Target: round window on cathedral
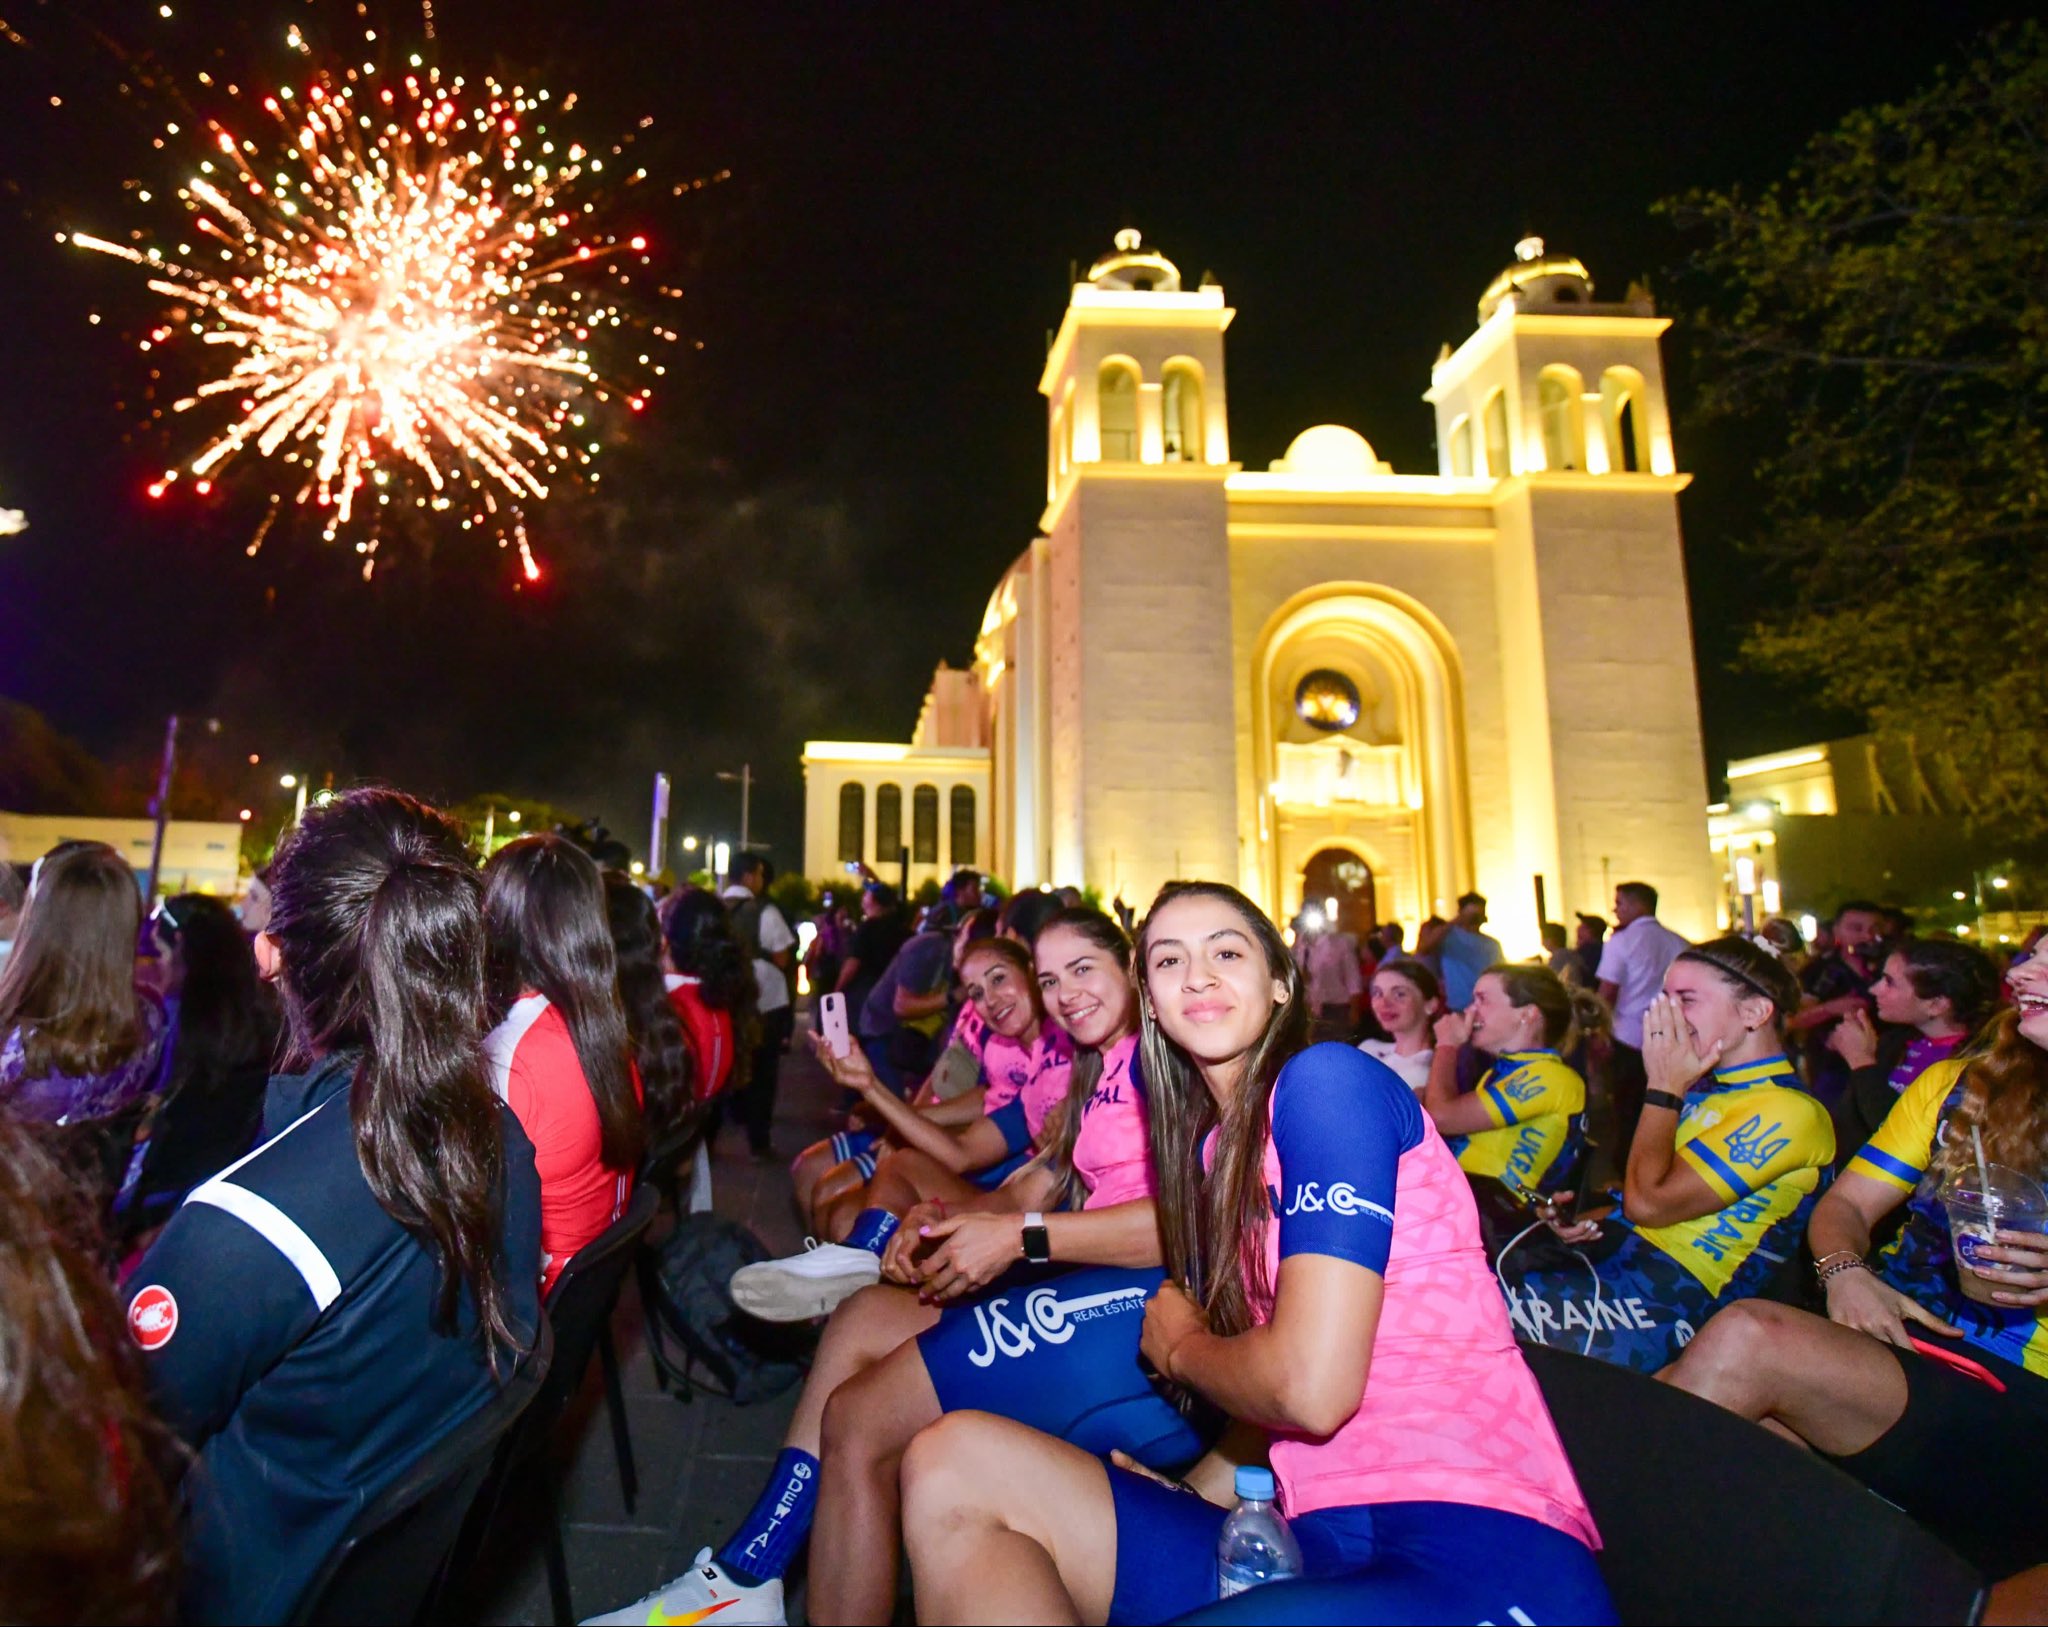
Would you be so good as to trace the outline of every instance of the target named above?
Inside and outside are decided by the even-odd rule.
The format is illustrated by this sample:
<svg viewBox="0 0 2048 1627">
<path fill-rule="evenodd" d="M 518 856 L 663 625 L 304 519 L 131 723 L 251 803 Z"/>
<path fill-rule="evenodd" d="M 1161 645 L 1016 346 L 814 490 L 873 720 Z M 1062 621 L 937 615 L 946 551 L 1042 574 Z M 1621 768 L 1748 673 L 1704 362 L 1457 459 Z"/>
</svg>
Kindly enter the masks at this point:
<svg viewBox="0 0 2048 1627">
<path fill-rule="evenodd" d="M 1295 694 L 1295 710 L 1300 718 L 1314 728 L 1328 732 L 1336 732 L 1352 728 L 1359 719 L 1361 706 L 1359 691 L 1351 679 L 1333 669 L 1316 669 L 1305 676 L 1298 685 Z"/>
</svg>

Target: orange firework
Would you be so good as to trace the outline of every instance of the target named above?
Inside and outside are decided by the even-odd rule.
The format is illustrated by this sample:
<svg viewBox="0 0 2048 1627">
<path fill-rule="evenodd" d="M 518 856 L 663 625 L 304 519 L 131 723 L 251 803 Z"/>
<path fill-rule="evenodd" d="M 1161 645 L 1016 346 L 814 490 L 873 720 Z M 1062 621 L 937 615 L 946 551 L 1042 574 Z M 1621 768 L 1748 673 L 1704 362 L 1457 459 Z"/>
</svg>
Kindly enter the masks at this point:
<svg viewBox="0 0 2048 1627">
<path fill-rule="evenodd" d="M 325 538 L 351 537 L 369 572 L 392 509 L 412 507 L 517 543 L 528 580 L 538 576 L 520 516 L 564 475 L 581 473 L 602 445 L 592 408 L 619 395 L 637 413 L 648 392 L 606 385 L 595 357 L 624 321 L 622 259 L 644 259 L 645 238 L 591 233 L 605 159 L 549 134 L 550 92 L 446 78 L 433 68 L 393 78 L 368 65 L 295 92 L 286 86 L 262 100 L 272 127 L 261 144 L 212 121 L 204 156 L 178 193 L 192 237 L 173 258 L 138 234 L 129 245 L 74 231 L 71 243 L 143 267 L 151 289 L 179 303 L 142 341 L 144 351 L 192 338 L 207 348 L 197 384 L 170 412 L 228 409 L 201 444 L 149 487 L 160 498 L 185 477 L 200 496 L 239 466 L 284 470 L 272 502 L 317 505 Z"/>
</svg>

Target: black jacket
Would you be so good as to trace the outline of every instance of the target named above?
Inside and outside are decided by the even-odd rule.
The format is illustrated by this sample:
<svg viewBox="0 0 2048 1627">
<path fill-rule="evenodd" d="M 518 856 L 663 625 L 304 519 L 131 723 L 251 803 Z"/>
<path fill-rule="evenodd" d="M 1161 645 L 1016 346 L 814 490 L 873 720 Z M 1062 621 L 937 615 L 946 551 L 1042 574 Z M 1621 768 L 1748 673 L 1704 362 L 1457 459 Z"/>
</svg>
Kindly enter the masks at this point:
<svg viewBox="0 0 2048 1627">
<path fill-rule="evenodd" d="M 347 1095 L 357 1057 L 340 1053 L 304 1075 L 275 1077 L 267 1090 L 263 1144 L 192 1191 L 130 1278 L 129 1327 L 144 1356 L 158 1409 L 197 1455 L 183 1485 L 187 1524 L 183 1616 L 199 1623 L 285 1619 L 356 1512 L 494 1393 L 494 1380 L 467 1301 L 458 1333 L 442 1335 L 431 1326 L 441 1276 L 436 1255 L 388 1215 L 371 1192 L 356 1153 Z M 499 1109 L 506 1145 L 501 1268 L 510 1317 L 525 1344 L 539 1324 L 539 1186 L 532 1147 L 509 1110 Z"/>
</svg>

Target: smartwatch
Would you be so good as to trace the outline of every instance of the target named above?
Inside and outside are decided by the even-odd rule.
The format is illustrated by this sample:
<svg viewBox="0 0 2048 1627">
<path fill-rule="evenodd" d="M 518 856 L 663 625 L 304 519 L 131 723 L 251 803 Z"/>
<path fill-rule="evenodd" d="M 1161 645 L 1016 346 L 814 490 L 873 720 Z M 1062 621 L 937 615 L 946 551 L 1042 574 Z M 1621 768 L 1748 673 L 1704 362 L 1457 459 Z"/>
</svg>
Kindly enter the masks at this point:
<svg viewBox="0 0 2048 1627">
<path fill-rule="evenodd" d="M 1684 1104 L 1682 1096 L 1658 1089 L 1647 1089 L 1643 1098 L 1645 1105 L 1652 1106 L 1678 1112 L 1682 1110 Z"/>
<path fill-rule="evenodd" d="M 1038 1264 L 1049 1263 L 1051 1258 L 1049 1235 L 1042 1212 L 1030 1212 L 1025 1215 L 1022 1231 L 1022 1247 L 1024 1259 L 1029 1263 Z"/>
</svg>

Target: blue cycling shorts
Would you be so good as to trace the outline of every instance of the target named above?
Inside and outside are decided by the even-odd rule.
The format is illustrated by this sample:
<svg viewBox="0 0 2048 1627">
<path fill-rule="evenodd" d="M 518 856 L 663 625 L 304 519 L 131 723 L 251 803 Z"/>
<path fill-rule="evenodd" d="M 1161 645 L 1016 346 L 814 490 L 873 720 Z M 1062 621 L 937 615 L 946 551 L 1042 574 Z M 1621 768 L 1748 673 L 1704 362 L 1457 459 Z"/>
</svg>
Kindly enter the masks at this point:
<svg viewBox="0 0 2048 1627">
<path fill-rule="evenodd" d="M 984 1191 L 991 1191 L 1002 1185 L 1012 1174 L 1029 1162 L 1035 1155 L 1034 1150 L 1028 1146 L 1022 1150 L 1011 1154 L 998 1163 L 985 1169 L 969 1173 L 966 1178 L 974 1186 Z"/>
<path fill-rule="evenodd" d="M 1289 1522 L 1304 1559 L 1301 1579 L 1256 1588 L 1226 1601 L 1218 1599 L 1217 1544 L 1227 1511 L 1185 1491 L 1112 1467 L 1108 1471 L 1117 1524 L 1117 1565 L 1110 1624 L 1168 1622 L 1321 1623 L 1510 1622 L 1611 1624 L 1619 1619 L 1593 1554 L 1578 1539 L 1525 1516 L 1456 1503 L 1405 1502 L 1320 1510 Z"/>
<path fill-rule="evenodd" d="M 1585 1250 L 1588 1264 L 1553 1265 L 1518 1273 L 1512 1251 L 1502 1263 L 1511 1320 L 1519 1337 L 1649 1373 L 1671 1364 L 1721 1302 L 1669 1255 L 1637 1233 L 1617 1226 L 1611 1250 L 1606 1239 Z"/>
<path fill-rule="evenodd" d="M 1213 1433 L 1206 1412 L 1187 1417 L 1141 1365 L 1138 1345 L 1146 1303 L 1164 1278 L 1161 1269 L 1090 1268 L 1014 1274 L 971 1301 L 944 1309 L 937 1325 L 916 1340 L 942 1411 L 978 1410 L 1022 1423 L 1098 1455 L 1120 1449 L 1150 1467 L 1182 1467 L 1201 1455 Z"/>
<path fill-rule="evenodd" d="M 830 1152 L 835 1163 L 853 1162 L 864 1180 L 873 1179 L 883 1148 L 883 1133 L 875 1130 L 863 1129 L 835 1133 L 830 1139 Z"/>
</svg>

